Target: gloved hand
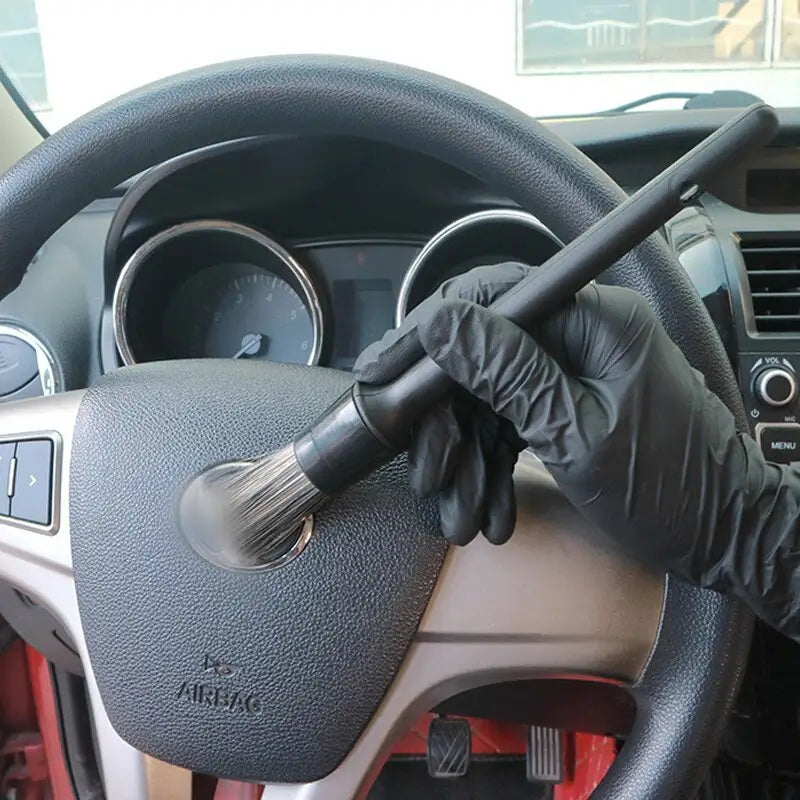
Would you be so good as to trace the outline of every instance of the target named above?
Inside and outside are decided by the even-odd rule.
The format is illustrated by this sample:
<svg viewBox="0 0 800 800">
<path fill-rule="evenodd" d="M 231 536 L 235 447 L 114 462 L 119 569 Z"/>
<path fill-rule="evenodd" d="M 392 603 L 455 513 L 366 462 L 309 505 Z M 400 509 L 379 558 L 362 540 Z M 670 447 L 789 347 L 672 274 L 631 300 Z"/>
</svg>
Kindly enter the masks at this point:
<svg viewBox="0 0 800 800">
<path fill-rule="evenodd" d="M 446 284 L 414 312 L 405 323 L 366 350 L 354 366 L 358 381 L 386 383 L 420 356 L 414 326 L 426 353 L 463 388 L 421 422 L 414 433 L 408 461 L 412 486 L 420 495 L 439 494 L 442 532 L 453 543 L 466 544 L 481 530 L 494 543 L 503 543 L 512 532 L 515 512 L 511 476 L 517 453 L 526 445 L 532 448 L 572 503 L 592 522 L 632 552 L 698 584 L 738 593 L 766 620 L 794 636 L 800 632 L 800 474 L 793 469 L 767 463 L 752 438 L 738 433 L 732 416 L 667 335 L 643 297 L 627 289 L 592 285 L 530 334 L 483 308 L 524 276 L 528 268 L 514 263 L 477 269 Z"/>
</svg>

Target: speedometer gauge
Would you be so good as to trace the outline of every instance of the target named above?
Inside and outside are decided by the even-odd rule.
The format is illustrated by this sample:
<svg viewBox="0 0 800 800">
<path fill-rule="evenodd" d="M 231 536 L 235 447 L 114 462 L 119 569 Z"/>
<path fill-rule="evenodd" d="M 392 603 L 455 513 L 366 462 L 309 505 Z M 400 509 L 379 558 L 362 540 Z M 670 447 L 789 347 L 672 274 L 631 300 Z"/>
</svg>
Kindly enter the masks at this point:
<svg viewBox="0 0 800 800">
<path fill-rule="evenodd" d="M 310 312 L 301 296 L 286 280 L 272 272 L 247 263 L 218 264 L 205 269 L 185 282 L 176 292 L 166 311 L 164 323 L 164 338 L 174 357 L 263 359 L 286 363 L 307 363 L 314 350 L 314 328 Z"/>
<path fill-rule="evenodd" d="M 263 233 L 244 225 L 223 220 L 200 220 L 179 224 L 154 235 L 136 250 L 121 271 L 115 290 L 113 306 L 114 330 L 120 355 L 125 365 L 166 359 L 209 358 L 259 359 L 312 365 L 318 363 L 321 354 L 323 326 L 322 304 L 310 275 L 287 250 Z"/>
</svg>

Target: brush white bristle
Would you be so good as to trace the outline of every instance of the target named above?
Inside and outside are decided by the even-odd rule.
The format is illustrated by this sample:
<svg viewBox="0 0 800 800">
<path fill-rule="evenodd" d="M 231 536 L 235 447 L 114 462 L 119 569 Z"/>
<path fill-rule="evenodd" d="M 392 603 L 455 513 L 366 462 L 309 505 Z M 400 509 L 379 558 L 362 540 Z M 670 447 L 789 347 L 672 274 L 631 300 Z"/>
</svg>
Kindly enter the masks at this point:
<svg viewBox="0 0 800 800">
<path fill-rule="evenodd" d="M 230 534 L 243 556 L 255 563 L 265 560 L 286 547 L 298 534 L 298 530 L 304 519 L 324 505 L 328 498 L 311 483 L 298 464 L 292 444 L 258 459 L 242 469 L 221 476 L 209 482 L 209 491 L 218 493 L 227 507 L 226 516 L 232 528 Z"/>
</svg>

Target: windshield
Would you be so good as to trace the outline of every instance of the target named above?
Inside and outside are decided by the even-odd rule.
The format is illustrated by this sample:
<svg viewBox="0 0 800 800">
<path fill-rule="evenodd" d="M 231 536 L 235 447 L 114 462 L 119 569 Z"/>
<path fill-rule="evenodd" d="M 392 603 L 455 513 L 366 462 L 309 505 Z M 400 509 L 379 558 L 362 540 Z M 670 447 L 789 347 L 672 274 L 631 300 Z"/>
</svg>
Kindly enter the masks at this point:
<svg viewBox="0 0 800 800">
<path fill-rule="evenodd" d="M 53 130 L 120 93 L 169 74 L 210 63 L 258 55 L 286 53 L 333 53 L 372 57 L 422 68 L 465 82 L 494 95 L 535 116 L 580 115 L 611 108 L 643 96 L 666 92 L 703 93 L 724 89 L 745 90 L 775 105 L 800 106 L 800 0 L 609 0 L 589 3 L 578 0 L 0 0 L 0 63 L 46 128 Z M 681 107 L 683 101 L 674 99 L 659 107 Z"/>
</svg>

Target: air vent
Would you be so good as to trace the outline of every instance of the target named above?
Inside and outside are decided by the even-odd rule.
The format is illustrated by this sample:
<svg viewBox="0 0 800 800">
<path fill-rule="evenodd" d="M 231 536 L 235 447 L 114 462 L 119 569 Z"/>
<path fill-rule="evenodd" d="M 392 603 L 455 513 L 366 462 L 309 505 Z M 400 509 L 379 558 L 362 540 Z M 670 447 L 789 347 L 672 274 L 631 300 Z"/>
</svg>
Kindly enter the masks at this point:
<svg viewBox="0 0 800 800">
<path fill-rule="evenodd" d="M 760 333 L 800 333 L 800 239 L 763 240 L 743 238 L 740 246 L 745 263 L 751 293 L 756 331 Z"/>
</svg>

